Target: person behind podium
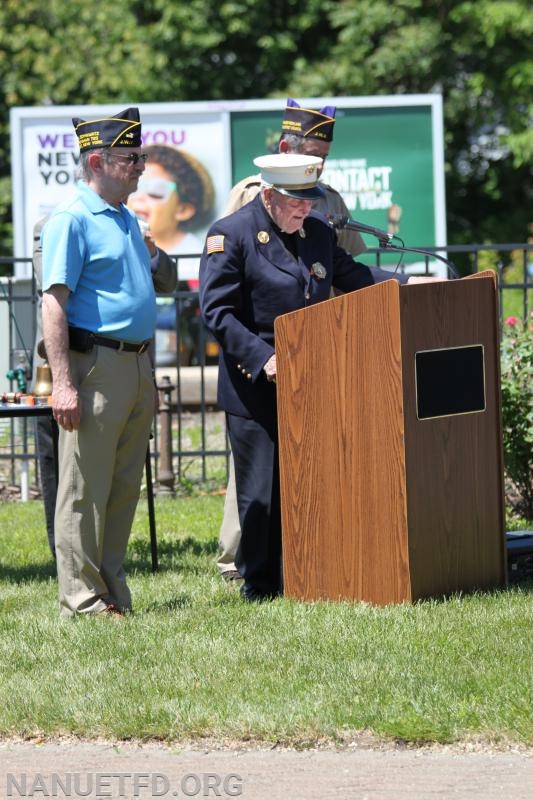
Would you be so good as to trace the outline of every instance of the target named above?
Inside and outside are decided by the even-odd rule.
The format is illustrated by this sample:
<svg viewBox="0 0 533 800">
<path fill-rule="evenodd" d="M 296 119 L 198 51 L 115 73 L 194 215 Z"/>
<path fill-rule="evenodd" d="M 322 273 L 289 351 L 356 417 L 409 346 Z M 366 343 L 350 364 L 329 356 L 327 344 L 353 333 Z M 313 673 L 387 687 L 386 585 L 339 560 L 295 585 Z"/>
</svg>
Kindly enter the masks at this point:
<svg viewBox="0 0 533 800">
<path fill-rule="evenodd" d="M 322 171 L 332 145 L 336 118 L 336 106 L 327 105 L 319 109 L 312 109 L 302 106 L 295 100 L 289 97 L 286 102 L 278 145 L 278 153 L 297 153 L 316 156 L 322 159 L 322 164 L 318 169 L 319 185 L 323 191 L 323 196 L 314 201 L 314 208 L 329 217 L 349 217 L 350 213 L 340 193 L 322 180 Z M 219 551 L 217 561 L 217 566 L 223 580 L 230 581 L 239 580 L 241 576 L 235 566 L 235 558 L 241 536 L 234 477 L 233 459 L 230 453 L 229 476 L 226 491 L 223 516 L 219 532 Z M 260 191 L 261 185 L 261 174 L 254 174 L 243 179 L 231 190 L 223 216 L 227 216 L 255 198 Z M 365 252 L 366 248 L 361 236 L 357 231 L 344 228 L 336 232 L 339 245 L 355 256 Z"/>
<path fill-rule="evenodd" d="M 335 231 L 326 218 L 312 210 L 313 202 L 323 195 L 317 180 L 322 158 L 300 154 L 276 154 L 259 157 L 253 163 L 261 169 L 261 191 L 257 197 L 234 213 L 215 222 L 208 232 L 200 266 L 200 303 L 203 319 L 221 346 L 218 385 L 218 404 L 226 413 L 226 422 L 234 459 L 238 506 L 242 535 L 236 558 L 236 566 L 244 580 L 240 590 L 244 600 L 255 601 L 271 599 L 282 593 L 281 555 L 281 529 L 276 392 L 276 358 L 274 336 L 274 322 L 277 316 L 329 299 L 332 286 L 344 292 L 354 291 L 392 278 L 402 283 L 413 282 L 412 278 L 369 267 L 357 261 L 338 245 Z"/>
</svg>

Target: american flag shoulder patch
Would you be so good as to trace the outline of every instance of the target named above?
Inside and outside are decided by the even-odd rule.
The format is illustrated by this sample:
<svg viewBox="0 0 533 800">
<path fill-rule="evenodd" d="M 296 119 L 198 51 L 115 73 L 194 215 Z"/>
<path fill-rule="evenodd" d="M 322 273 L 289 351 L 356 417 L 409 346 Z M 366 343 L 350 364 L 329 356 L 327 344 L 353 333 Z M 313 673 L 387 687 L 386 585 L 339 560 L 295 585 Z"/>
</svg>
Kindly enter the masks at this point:
<svg viewBox="0 0 533 800">
<path fill-rule="evenodd" d="M 214 253 L 220 252 L 224 252 L 224 243 L 225 235 L 213 235 L 208 237 L 207 238 L 206 247 L 208 255 Z"/>
</svg>

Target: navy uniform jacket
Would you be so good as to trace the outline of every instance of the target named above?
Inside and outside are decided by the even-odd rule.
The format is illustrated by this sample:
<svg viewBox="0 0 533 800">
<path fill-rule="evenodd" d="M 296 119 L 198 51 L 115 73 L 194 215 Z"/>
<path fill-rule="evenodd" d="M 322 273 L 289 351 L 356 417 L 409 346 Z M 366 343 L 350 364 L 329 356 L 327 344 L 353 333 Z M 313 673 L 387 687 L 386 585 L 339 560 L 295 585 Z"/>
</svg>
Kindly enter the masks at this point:
<svg viewBox="0 0 533 800">
<path fill-rule="evenodd" d="M 274 384 L 267 381 L 262 368 L 275 351 L 274 334 L 274 320 L 280 315 L 329 299 L 332 285 L 346 293 L 375 284 L 375 273 L 366 266 L 357 262 L 337 244 L 335 231 L 321 215 L 313 212 L 305 219 L 303 227 L 304 237 L 297 232 L 293 237 L 297 248 L 297 260 L 285 247 L 277 228 L 265 209 L 260 195 L 234 213 L 213 223 L 208 233 L 200 267 L 200 302 L 203 319 L 221 346 L 218 386 L 218 405 L 233 415 L 259 419 L 271 419 L 276 412 Z M 377 273 L 378 279 L 392 277 L 387 273 Z"/>
</svg>

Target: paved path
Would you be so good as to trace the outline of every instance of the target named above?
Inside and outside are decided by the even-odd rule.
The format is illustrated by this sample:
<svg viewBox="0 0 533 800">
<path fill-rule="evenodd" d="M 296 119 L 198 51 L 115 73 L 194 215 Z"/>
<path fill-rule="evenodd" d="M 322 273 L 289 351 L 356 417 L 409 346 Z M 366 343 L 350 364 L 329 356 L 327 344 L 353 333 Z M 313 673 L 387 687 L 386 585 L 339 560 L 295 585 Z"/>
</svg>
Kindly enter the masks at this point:
<svg viewBox="0 0 533 800">
<path fill-rule="evenodd" d="M 27 796 L 140 798 L 161 797 L 240 797 L 244 800 L 421 800 L 533 800 L 533 752 L 522 750 L 468 752 L 450 748 L 395 749 L 390 747 L 371 748 L 355 746 L 343 751 L 325 750 L 300 751 L 272 749 L 192 749 L 151 745 L 101 744 L 68 741 L 63 743 L 0 742 L 0 798 Z"/>
</svg>

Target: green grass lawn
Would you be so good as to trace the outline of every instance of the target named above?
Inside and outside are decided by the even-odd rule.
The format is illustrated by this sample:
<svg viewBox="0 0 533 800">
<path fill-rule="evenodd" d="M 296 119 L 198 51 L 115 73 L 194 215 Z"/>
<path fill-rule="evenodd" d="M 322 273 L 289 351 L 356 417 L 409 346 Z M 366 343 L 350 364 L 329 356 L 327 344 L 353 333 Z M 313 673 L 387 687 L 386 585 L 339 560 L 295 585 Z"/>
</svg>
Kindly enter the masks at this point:
<svg viewBox="0 0 533 800">
<path fill-rule="evenodd" d="M 377 609 L 366 604 L 300 603 L 284 599 L 261 605 L 247 604 L 217 576 L 214 562 L 223 498 L 217 495 L 175 499 L 156 499 L 160 572 L 151 574 L 147 515 L 142 501 L 136 517 L 127 566 L 136 614 L 120 622 L 106 617 L 59 620 L 54 566 L 48 554 L 41 501 L 1 503 L 0 517 L 0 736 L 55 736 L 67 734 L 93 738 L 184 740 L 208 738 L 221 741 L 250 739 L 307 746 L 325 738 L 343 743 L 359 730 L 406 740 L 448 742 L 466 738 L 532 744 L 532 585 L 523 583 L 504 591 Z"/>
</svg>

